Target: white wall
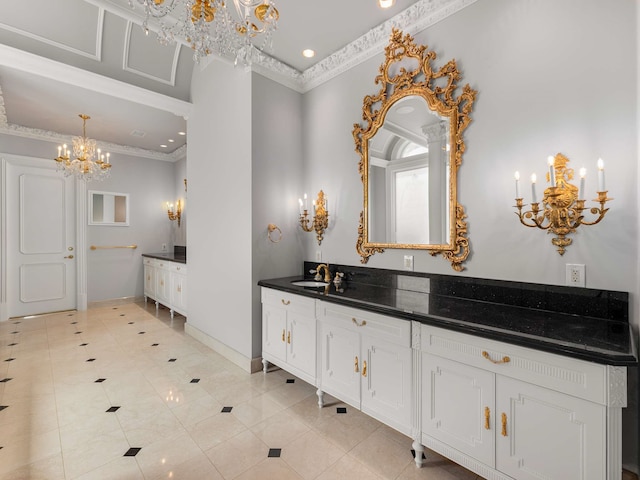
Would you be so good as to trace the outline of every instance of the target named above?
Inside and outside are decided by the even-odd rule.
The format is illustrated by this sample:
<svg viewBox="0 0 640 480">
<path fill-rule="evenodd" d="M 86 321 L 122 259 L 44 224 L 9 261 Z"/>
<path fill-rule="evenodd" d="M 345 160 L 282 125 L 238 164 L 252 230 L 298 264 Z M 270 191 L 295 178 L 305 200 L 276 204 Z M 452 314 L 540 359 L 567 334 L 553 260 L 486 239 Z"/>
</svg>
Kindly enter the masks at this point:
<svg viewBox="0 0 640 480">
<path fill-rule="evenodd" d="M 111 176 L 103 181 L 87 183 L 87 190 L 98 190 L 129 194 L 129 226 L 87 226 L 87 285 L 88 303 L 125 297 L 141 297 L 143 293 L 143 279 L 142 254 L 160 252 L 163 243 L 167 244 L 167 250 L 172 251 L 172 224 L 167 217 L 165 203 L 175 197 L 174 174 L 174 163 L 147 159 L 113 155 L 112 160 Z M 89 250 L 90 245 L 103 246 L 119 246 L 137 244 L 137 249 L 119 249 Z"/>
<path fill-rule="evenodd" d="M 175 246 L 186 246 L 187 242 L 186 233 L 187 229 L 188 217 L 187 198 L 188 194 L 188 184 L 186 187 L 184 181 L 187 177 L 187 164 L 186 157 L 175 162 L 174 167 L 174 174 L 175 194 L 173 198 L 173 204 L 179 199 L 181 201 L 183 210 L 182 210 L 180 227 L 178 226 L 177 221 L 172 222 L 172 244 Z"/>
<path fill-rule="evenodd" d="M 467 149 L 459 176 L 459 202 L 466 208 L 471 254 L 461 275 L 453 271 L 447 261 L 422 251 L 388 250 L 369 259 L 369 267 L 401 269 L 403 254 L 414 254 L 415 271 L 561 285 L 565 282 L 565 263 L 586 264 L 587 287 L 631 292 L 633 325 L 638 328 L 638 195 L 637 42 L 637 2 L 625 0 L 541 0 L 535 1 L 481 0 L 415 36 L 418 43 L 429 45 L 437 53 L 439 66 L 454 57 L 463 75 L 460 85 L 468 83 L 479 92 L 465 136 Z M 323 188 L 331 202 L 332 223 L 322 244 L 323 259 L 331 262 L 356 265 L 361 261 L 355 250 L 362 192 L 352 134 L 353 123 L 361 121 L 363 96 L 379 91 L 373 81 L 384 58 L 382 50 L 379 56 L 360 65 L 304 95 L 305 187 L 309 192 Z M 580 228 L 563 257 L 558 254 L 546 232 L 523 227 L 514 213 L 514 171 L 518 170 L 527 178 L 533 171 L 542 179 L 547 156 L 559 152 L 567 155 L 576 171 L 584 165 L 588 170 L 588 198 L 595 198 L 596 183 L 595 164 L 599 156 L 605 159 L 610 211 L 600 225 Z M 625 462 L 637 470 L 637 371 L 631 373 L 630 404 L 625 413 Z M 313 261 L 318 246 L 309 235 L 305 240 L 305 259 Z M 522 188 L 527 202 L 529 188 Z"/>
<path fill-rule="evenodd" d="M 212 61 L 203 71 L 196 65 L 192 80 L 192 98 L 194 109 L 188 121 L 189 142 L 187 146 L 189 208 L 189 220 L 187 228 L 189 281 L 188 324 L 228 349 L 227 354 L 234 359 L 246 360 L 252 358 L 251 326 L 252 310 L 252 213 L 251 150 L 252 140 L 251 99 L 251 74 L 220 61 Z"/>
</svg>

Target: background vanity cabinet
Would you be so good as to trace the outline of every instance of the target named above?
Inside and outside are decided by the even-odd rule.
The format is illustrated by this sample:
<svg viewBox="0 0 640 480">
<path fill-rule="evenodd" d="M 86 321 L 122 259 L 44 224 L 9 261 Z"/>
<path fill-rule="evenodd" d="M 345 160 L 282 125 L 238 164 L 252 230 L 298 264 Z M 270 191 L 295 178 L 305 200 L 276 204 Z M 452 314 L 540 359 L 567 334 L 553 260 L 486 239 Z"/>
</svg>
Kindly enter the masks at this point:
<svg viewBox="0 0 640 480">
<path fill-rule="evenodd" d="M 320 367 L 318 388 L 355 407 L 403 433 L 410 435 L 413 403 L 411 332 L 411 322 L 326 302 L 318 301 L 316 305 L 320 339 L 318 343 Z"/>
<path fill-rule="evenodd" d="M 171 318 L 177 312 L 187 317 L 187 291 L 186 287 L 187 281 L 187 268 L 186 264 L 148 257 L 143 257 L 144 279 L 144 293 L 145 303 L 149 297 L 155 301 L 157 308 L 160 303 L 166 306 L 170 309 Z"/>
<path fill-rule="evenodd" d="M 616 452 L 608 452 L 613 458 L 607 459 L 607 440 L 620 435 L 620 412 L 627 398 L 612 401 L 609 384 L 626 381 L 626 369 L 592 363 L 428 326 L 421 324 L 421 419 L 422 443 L 487 478 L 527 480 L 542 479 L 619 480 L 621 473 L 620 459 L 615 460 Z M 616 388 L 621 396 L 626 396 L 626 383 L 623 388 Z"/>
<path fill-rule="evenodd" d="M 316 332 L 315 303 L 314 299 L 262 287 L 262 315 L 263 363 L 265 373 L 270 362 L 295 375 L 312 385 L 316 385 Z"/>
</svg>

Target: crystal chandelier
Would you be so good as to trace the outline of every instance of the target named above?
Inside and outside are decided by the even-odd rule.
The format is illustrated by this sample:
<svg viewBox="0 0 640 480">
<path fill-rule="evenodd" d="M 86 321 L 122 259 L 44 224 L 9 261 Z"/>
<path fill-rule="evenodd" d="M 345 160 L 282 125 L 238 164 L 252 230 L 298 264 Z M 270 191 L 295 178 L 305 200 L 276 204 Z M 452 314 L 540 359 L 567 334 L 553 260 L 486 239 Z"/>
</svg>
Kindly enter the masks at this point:
<svg viewBox="0 0 640 480">
<path fill-rule="evenodd" d="M 97 148 L 96 141 L 86 137 L 86 121 L 91 118 L 84 114 L 78 114 L 83 121 L 83 133 L 82 137 L 74 137 L 72 140 L 72 150 L 68 149 L 66 144 L 58 147 L 58 156 L 54 159 L 57 163 L 57 170 L 63 172 L 65 176 L 74 176 L 79 179 L 87 181 L 96 180 L 101 180 L 109 176 L 111 166 L 109 153 L 102 154 L 101 149 Z M 71 157 L 71 153 L 75 157 L 72 161 Z"/>
<path fill-rule="evenodd" d="M 279 13 L 273 0 L 129 0 L 130 7 L 134 8 L 136 2 L 144 7 L 145 18 L 142 25 L 147 35 L 149 30 L 149 19 L 155 19 L 161 28 L 157 35 L 162 44 L 174 43 L 177 38 L 185 39 L 194 51 L 194 59 L 197 63 L 202 58 L 214 53 L 223 56 L 235 57 L 235 63 L 247 66 L 252 64 L 253 39 L 262 35 L 262 42 L 258 48 L 263 51 L 265 47 L 271 46 L 272 34 L 276 30 Z M 232 13 L 227 5 L 232 3 L 235 8 Z"/>
</svg>

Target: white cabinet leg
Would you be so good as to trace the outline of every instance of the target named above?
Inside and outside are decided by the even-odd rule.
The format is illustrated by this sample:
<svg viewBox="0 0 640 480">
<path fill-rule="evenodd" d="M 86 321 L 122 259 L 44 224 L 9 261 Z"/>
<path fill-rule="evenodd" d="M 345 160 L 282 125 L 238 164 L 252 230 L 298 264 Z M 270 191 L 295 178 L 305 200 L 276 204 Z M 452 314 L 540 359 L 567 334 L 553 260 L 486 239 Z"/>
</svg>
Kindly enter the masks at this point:
<svg viewBox="0 0 640 480">
<path fill-rule="evenodd" d="M 423 461 L 424 446 L 418 441 L 414 440 L 412 444 L 412 447 L 415 453 L 415 462 L 417 467 L 420 468 L 422 467 Z"/>
<path fill-rule="evenodd" d="M 318 397 L 318 404 L 319 408 L 323 408 L 324 404 L 324 392 L 320 389 L 318 389 L 316 393 Z"/>
<path fill-rule="evenodd" d="M 157 301 L 155 301 L 155 305 L 156 311 L 157 313 L 159 309 L 159 302 Z"/>
<path fill-rule="evenodd" d="M 266 374 L 268 372 L 268 368 L 269 362 L 265 359 L 263 357 L 262 361 L 263 367 L 263 372 Z"/>
<path fill-rule="evenodd" d="M 173 319 L 174 317 L 174 310 L 172 309 L 170 309 L 170 318 Z"/>
</svg>

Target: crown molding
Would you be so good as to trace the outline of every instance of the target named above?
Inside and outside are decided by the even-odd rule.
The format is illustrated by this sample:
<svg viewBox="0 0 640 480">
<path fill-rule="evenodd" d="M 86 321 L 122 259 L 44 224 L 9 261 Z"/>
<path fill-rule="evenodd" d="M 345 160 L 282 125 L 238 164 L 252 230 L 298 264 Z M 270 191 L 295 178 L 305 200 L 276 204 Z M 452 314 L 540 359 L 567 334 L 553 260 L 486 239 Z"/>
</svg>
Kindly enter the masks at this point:
<svg viewBox="0 0 640 480">
<path fill-rule="evenodd" d="M 163 153 L 135 147 L 127 146 L 100 141 L 100 146 L 106 151 L 117 154 L 162 161 L 173 162 L 180 160 L 186 157 L 186 144 L 171 153 Z M 57 145 L 65 143 L 71 144 L 73 136 L 65 135 L 50 131 L 32 128 L 14 124 L 7 123 L 3 125 L 0 119 L 0 134 L 4 134 L 36 140 L 51 142 Z"/>
<path fill-rule="evenodd" d="M 363 62 L 380 54 L 388 42 L 391 31 L 394 27 L 413 35 L 420 32 L 476 2 L 478 0 L 421 0 L 349 44 L 343 48 L 301 73 L 264 53 L 259 51 L 252 67 L 254 71 L 301 93 L 305 93 L 334 78 Z"/>
</svg>

